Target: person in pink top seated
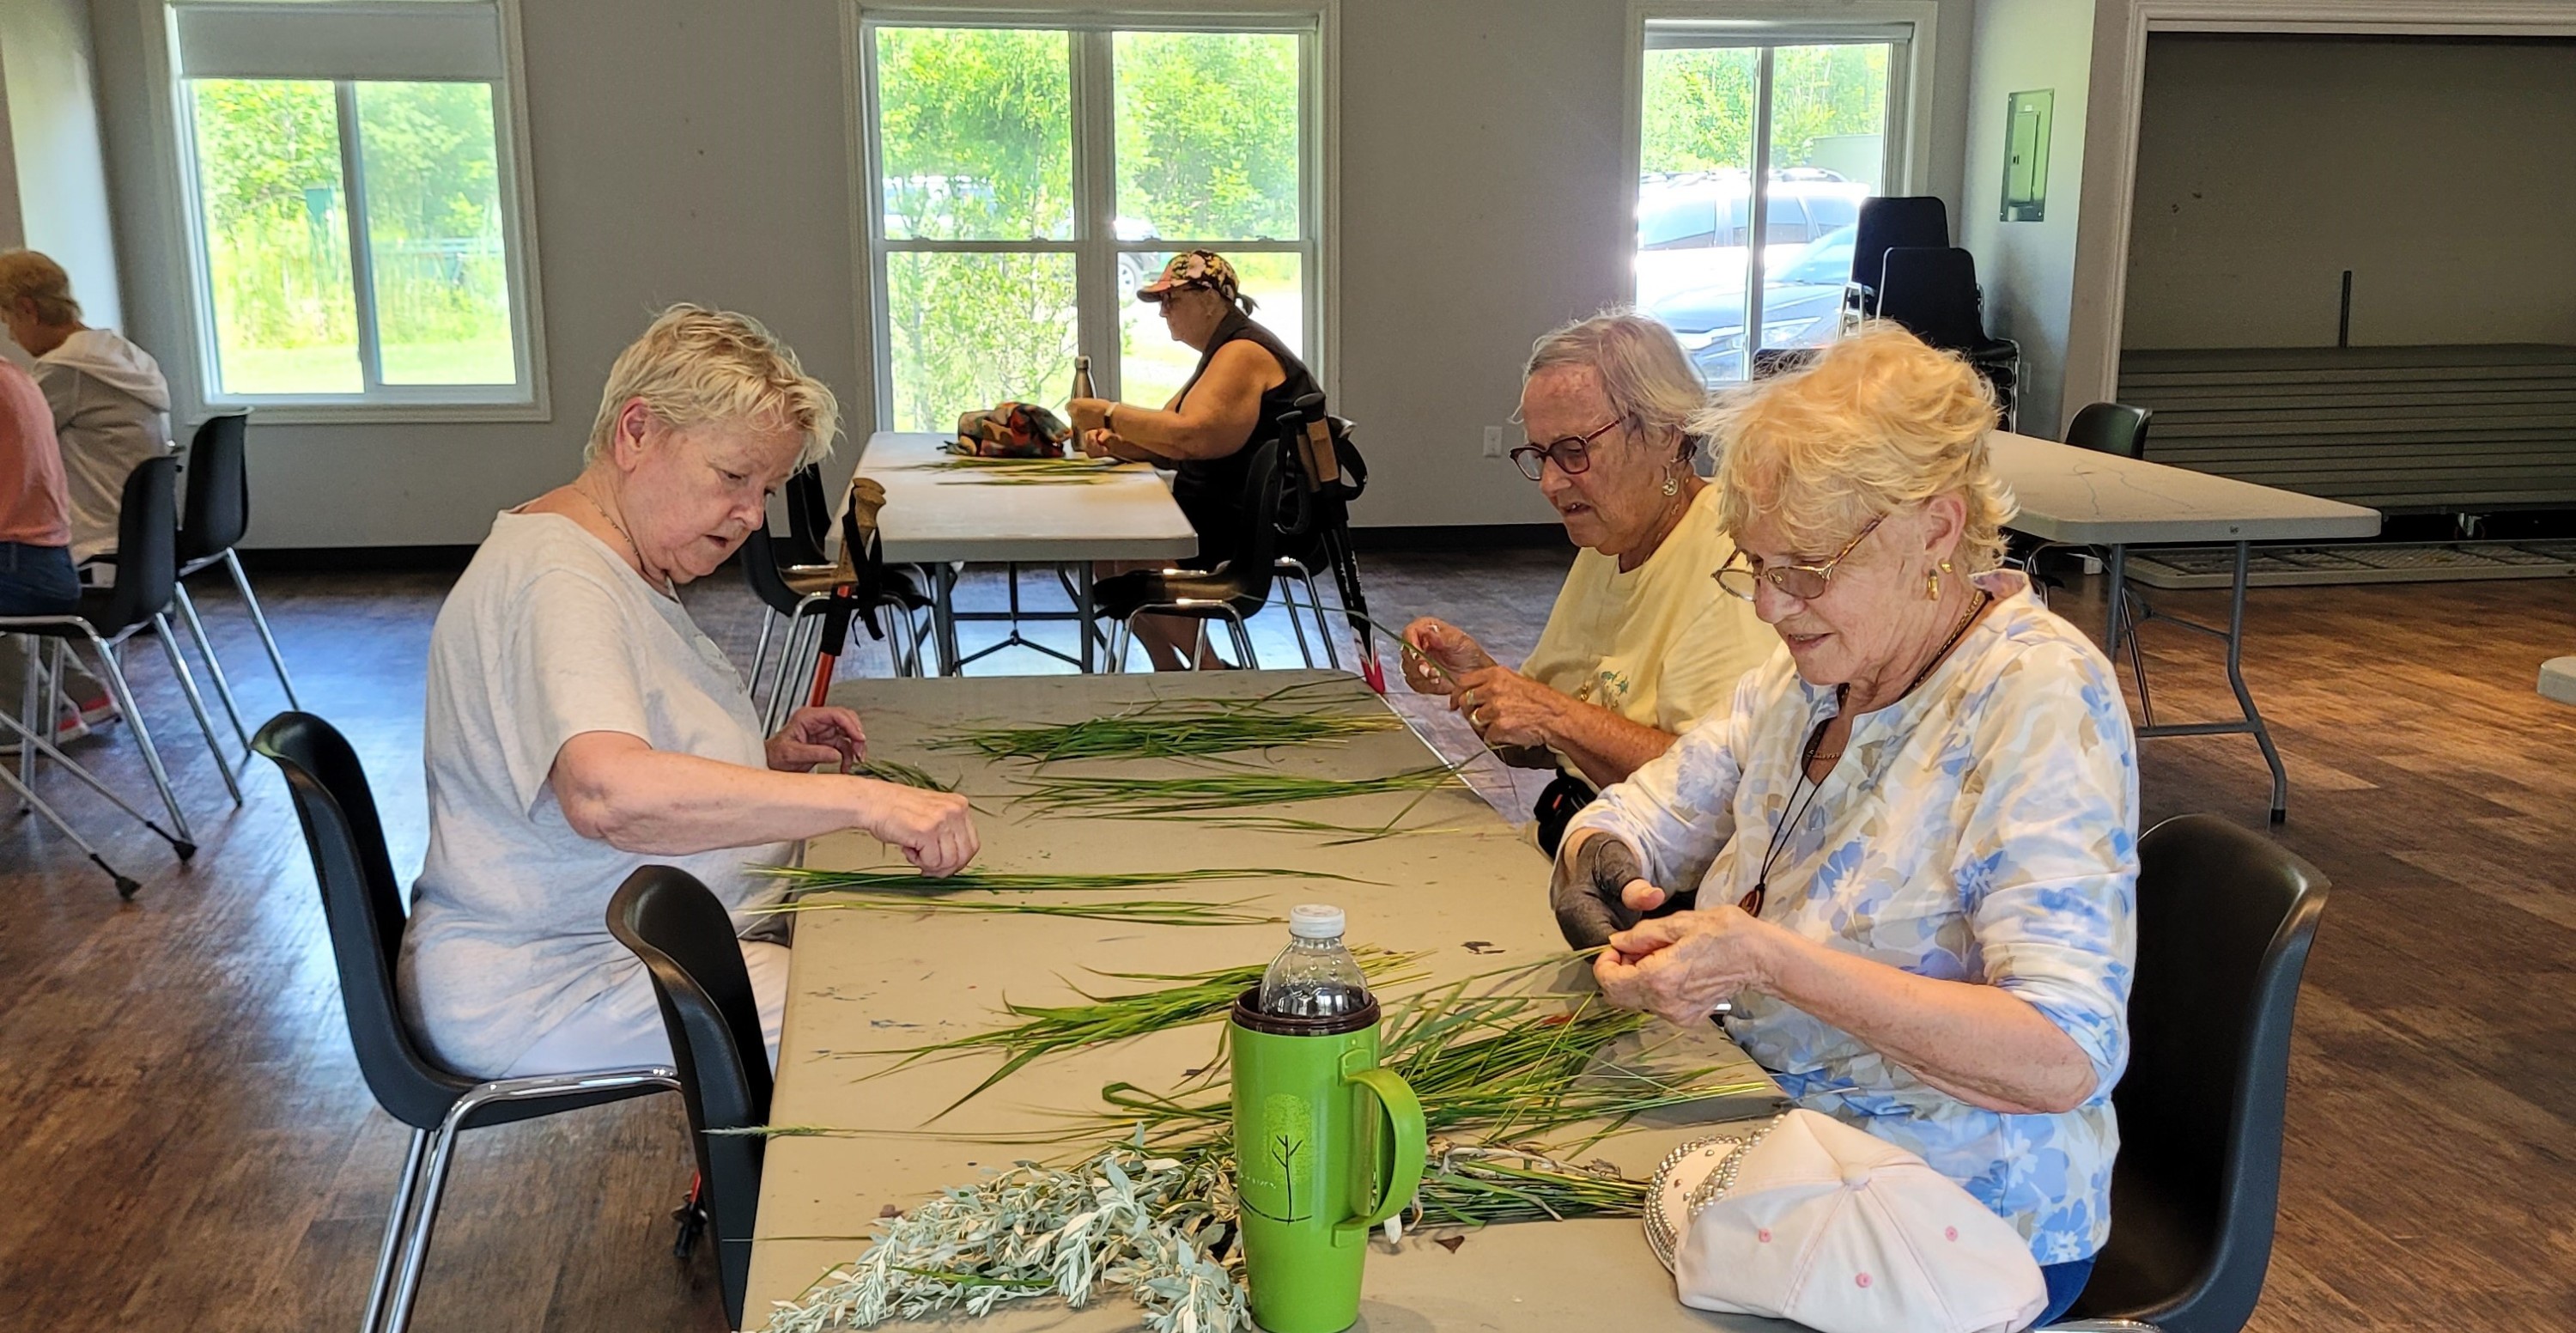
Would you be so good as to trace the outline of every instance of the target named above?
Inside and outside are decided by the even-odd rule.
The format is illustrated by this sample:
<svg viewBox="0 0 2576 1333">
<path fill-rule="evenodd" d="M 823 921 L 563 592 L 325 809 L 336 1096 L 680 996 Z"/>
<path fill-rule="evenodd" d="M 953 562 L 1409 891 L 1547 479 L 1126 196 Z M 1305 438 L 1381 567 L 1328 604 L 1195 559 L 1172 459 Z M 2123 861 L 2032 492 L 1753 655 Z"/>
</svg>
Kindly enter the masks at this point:
<svg viewBox="0 0 2576 1333">
<path fill-rule="evenodd" d="M 64 615 L 78 609 L 79 584 L 71 558 L 66 480 L 47 402 L 34 378 L 14 364 L 0 360 L 0 617 Z M 21 638 L 0 626 L 0 701 L 14 701 L 35 654 L 25 651 Z"/>
</svg>

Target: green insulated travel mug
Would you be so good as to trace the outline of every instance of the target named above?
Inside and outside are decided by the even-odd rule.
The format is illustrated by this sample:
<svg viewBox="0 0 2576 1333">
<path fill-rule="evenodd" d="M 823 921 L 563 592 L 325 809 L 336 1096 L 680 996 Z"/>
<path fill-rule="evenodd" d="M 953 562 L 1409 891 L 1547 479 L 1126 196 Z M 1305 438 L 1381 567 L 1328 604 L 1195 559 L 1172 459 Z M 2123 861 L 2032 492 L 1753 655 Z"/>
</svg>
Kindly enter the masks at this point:
<svg viewBox="0 0 2576 1333">
<path fill-rule="evenodd" d="M 1380 1005 L 1372 998 L 1353 1012 L 1309 1017 L 1264 1013 L 1257 987 L 1242 994 L 1232 1011 L 1231 1056 L 1237 1178 L 1251 1315 L 1268 1333 L 1340 1333 L 1356 1322 L 1368 1231 L 1411 1203 L 1425 1168 L 1426 1128 L 1419 1100 L 1400 1076 L 1378 1066 Z"/>
</svg>

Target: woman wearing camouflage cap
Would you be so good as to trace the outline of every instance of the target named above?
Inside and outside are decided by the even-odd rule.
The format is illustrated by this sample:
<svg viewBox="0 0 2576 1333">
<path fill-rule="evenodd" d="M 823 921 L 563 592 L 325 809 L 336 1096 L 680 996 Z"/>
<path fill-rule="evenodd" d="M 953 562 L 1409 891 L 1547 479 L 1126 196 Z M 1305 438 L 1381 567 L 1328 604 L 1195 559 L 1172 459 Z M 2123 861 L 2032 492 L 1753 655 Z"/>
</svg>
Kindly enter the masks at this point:
<svg viewBox="0 0 2576 1333">
<path fill-rule="evenodd" d="M 1201 538 L 1200 555 L 1185 563 L 1204 570 L 1224 558 L 1249 520 L 1242 507 L 1250 447 L 1269 437 L 1270 423 L 1321 385 L 1279 338 L 1249 317 L 1257 303 L 1241 293 L 1235 267 L 1211 250 L 1192 250 L 1173 257 L 1157 279 L 1138 289 L 1138 299 L 1157 304 L 1171 338 L 1201 353 L 1200 362 L 1180 391 L 1161 410 L 1095 398 L 1074 398 L 1068 409 L 1085 454 L 1146 462 L 1174 471 L 1173 496 Z M 1148 616 L 1138 621 L 1138 635 L 1161 670 L 1225 665 L 1203 646 L 1195 663 L 1188 658 L 1197 623 L 1174 617 Z"/>
</svg>

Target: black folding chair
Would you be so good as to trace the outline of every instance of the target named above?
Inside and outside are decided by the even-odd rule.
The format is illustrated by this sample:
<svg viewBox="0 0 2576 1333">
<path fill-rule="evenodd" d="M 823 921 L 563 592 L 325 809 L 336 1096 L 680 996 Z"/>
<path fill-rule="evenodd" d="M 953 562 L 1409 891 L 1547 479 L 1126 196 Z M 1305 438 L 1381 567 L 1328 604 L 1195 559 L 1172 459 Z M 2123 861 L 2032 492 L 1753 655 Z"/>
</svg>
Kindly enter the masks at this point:
<svg viewBox="0 0 2576 1333">
<path fill-rule="evenodd" d="M 228 571 L 276 673 L 290 708 L 301 707 L 275 637 L 234 550 L 246 532 L 249 494 L 246 459 L 246 412 L 213 416 L 200 425 L 184 458 L 184 489 L 177 542 L 178 568 L 172 594 L 182 620 L 207 665 L 210 679 L 238 739 L 247 747 L 248 737 L 238 703 L 185 583 L 189 577 L 220 564 Z"/>
<path fill-rule="evenodd" d="M 1962 247 L 1898 247 L 1886 250 L 1877 298 L 1877 316 L 1905 327 L 1930 346 L 1959 354 L 1993 385 L 2007 431 L 2017 426 L 2016 404 L 2020 371 L 2020 351 L 2017 342 L 1989 336 L 1985 329 L 1973 255 Z"/>
<path fill-rule="evenodd" d="M 1117 621 L 1110 640 L 1107 670 L 1121 672 L 1136 617 L 1151 613 L 1199 620 L 1203 642 L 1207 621 L 1222 620 L 1227 624 L 1242 668 L 1259 668 L 1247 623 L 1266 603 L 1275 580 L 1283 496 L 1279 443 L 1274 440 L 1254 445 L 1246 472 L 1242 528 L 1230 553 L 1212 569 L 1206 571 L 1172 568 L 1129 571 L 1095 583 L 1092 614 Z"/>
<path fill-rule="evenodd" d="M 130 689 L 118 652 L 131 637 L 148 627 L 155 635 L 203 734 L 234 804 L 241 803 L 240 788 L 167 619 L 176 584 L 176 460 L 163 455 L 138 464 L 125 480 L 120 499 L 117 581 L 112 588 L 84 588 L 78 610 L 65 615 L 0 617 L 0 633 L 17 633 L 55 641 L 53 688 L 59 691 L 64 645 L 86 642 L 100 663 L 112 695 L 134 737 L 171 820 L 170 832 L 144 820 L 184 861 L 196 850 L 193 836 L 150 731 Z M 38 753 L 52 759 L 133 814 L 133 809 L 53 746 L 49 732 L 60 707 L 51 701 L 38 708 L 31 670 L 25 717 L 6 719 L 23 743 L 21 778 L 32 785 L 33 760 Z"/>
<path fill-rule="evenodd" d="M 768 1123 L 773 1084 L 757 1001 L 725 906 L 693 876 L 672 866 L 646 865 L 635 871 L 618 889 L 607 908 L 607 929 L 642 960 L 650 976 L 671 1042 L 699 1167 L 699 1208 L 714 1231 L 728 1328 L 741 1328 L 765 1147 L 761 1135 L 732 1133 Z"/>
<path fill-rule="evenodd" d="M 420 1048 L 398 1012 L 395 978 L 406 914 L 369 784 L 354 749 L 331 725 L 314 715 L 286 711 L 268 720 L 253 740 L 255 750 L 275 761 L 287 782 L 312 859 L 338 974 L 348 1029 L 363 1076 L 383 1110 L 412 1128 L 409 1150 L 382 1239 L 363 1333 L 399 1333 L 408 1326 L 456 1138 L 465 1130 L 529 1119 L 682 1087 L 678 1074 L 667 1066 L 478 1081 L 445 1068 Z"/>
<path fill-rule="evenodd" d="M 1889 249 L 1902 246 L 1949 246 L 1950 236 L 1945 203 L 1936 196 L 1878 196 L 1861 201 L 1856 215 L 1852 269 L 1845 286 L 1844 315 L 1846 323 L 1879 315 L 1878 288 L 1883 271 L 1883 257 Z"/>
<path fill-rule="evenodd" d="M 2239 1333 L 2256 1305 L 2268 1264 L 2276 1220 L 2290 1044 L 2300 976 L 2328 895 L 2323 874 L 2268 839 L 2212 815 L 2188 815 L 2162 822 L 2140 839 L 2136 963 L 2129 1007 L 2130 1060 L 2113 1096 L 2122 1141 L 2112 1177 L 2110 1237 L 2069 1317 L 2076 1321 L 2129 1321 L 2173 1333 Z"/>
</svg>

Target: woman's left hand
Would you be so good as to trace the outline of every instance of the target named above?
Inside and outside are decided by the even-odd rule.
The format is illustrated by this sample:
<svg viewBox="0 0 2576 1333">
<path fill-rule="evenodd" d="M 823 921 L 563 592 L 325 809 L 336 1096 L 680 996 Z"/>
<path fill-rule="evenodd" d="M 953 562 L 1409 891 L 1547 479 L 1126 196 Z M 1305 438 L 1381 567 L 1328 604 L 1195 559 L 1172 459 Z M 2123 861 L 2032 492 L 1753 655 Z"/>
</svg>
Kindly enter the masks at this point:
<svg viewBox="0 0 2576 1333">
<path fill-rule="evenodd" d="M 1104 428 L 1107 423 L 1107 415 L 1112 405 L 1111 400 L 1096 398 L 1075 398 L 1069 401 L 1067 412 L 1070 423 L 1077 436 Z"/>
<path fill-rule="evenodd" d="M 1766 951 L 1776 930 L 1733 905 L 1644 920 L 1614 936 L 1595 962 L 1596 979 L 1607 999 L 1621 1007 L 1648 1011 L 1684 1027 L 1705 1023 L 1718 1007 L 1744 992 L 1766 989 Z"/>
<path fill-rule="evenodd" d="M 1551 743 L 1554 724 L 1568 698 L 1511 669 L 1497 665 L 1461 674 L 1457 679 L 1449 702 L 1489 746 L 1541 747 Z"/>
<path fill-rule="evenodd" d="M 793 713 L 781 731 L 766 741 L 767 766 L 775 770 L 793 772 L 809 771 L 815 764 L 834 763 L 845 774 L 864 757 L 866 741 L 859 716 L 849 708 L 827 707 L 804 707 Z"/>
</svg>

